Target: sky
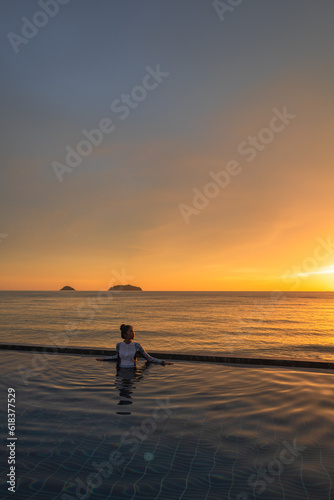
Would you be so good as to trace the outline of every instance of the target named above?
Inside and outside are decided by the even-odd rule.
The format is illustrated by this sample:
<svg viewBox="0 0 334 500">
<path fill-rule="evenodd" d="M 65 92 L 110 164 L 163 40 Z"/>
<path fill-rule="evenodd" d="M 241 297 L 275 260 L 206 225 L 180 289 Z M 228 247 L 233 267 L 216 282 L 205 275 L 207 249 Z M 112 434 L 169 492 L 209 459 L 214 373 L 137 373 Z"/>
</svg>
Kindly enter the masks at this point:
<svg viewBox="0 0 334 500">
<path fill-rule="evenodd" d="M 67 284 L 78 290 L 106 290 L 112 285 L 130 283 L 148 290 L 334 290 L 333 161 L 334 64 L 332 55 L 334 43 L 333 19 L 334 3 L 329 0 L 48 0 L 13 0 L 1 3 L 2 67 L 1 159 L 0 290 L 57 290 Z"/>
</svg>

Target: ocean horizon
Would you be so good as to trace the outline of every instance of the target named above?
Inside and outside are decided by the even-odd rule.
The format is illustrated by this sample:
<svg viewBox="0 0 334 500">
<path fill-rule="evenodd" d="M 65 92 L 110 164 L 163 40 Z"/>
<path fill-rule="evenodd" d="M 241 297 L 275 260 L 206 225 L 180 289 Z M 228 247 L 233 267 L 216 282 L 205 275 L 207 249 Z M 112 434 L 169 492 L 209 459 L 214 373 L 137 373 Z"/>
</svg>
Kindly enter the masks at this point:
<svg viewBox="0 0 334 500">
<path fill-rule="evenodd" d="M 334 361 L 334 341 L 332 321 L 334 310 L 334 292 L 278 292 L 158 291 L 124 292 L 88 291 L 62 292 L 56 291 L 0 291 L 0 328 L 2 342 L 65 346 L 96 347 L 115 349 L 115 344 L 121 340 L 119 326 L 123 323 L 134 325 L 136 340 L 148 351 L 225 356 L 274 358 Z"/>
</svg>

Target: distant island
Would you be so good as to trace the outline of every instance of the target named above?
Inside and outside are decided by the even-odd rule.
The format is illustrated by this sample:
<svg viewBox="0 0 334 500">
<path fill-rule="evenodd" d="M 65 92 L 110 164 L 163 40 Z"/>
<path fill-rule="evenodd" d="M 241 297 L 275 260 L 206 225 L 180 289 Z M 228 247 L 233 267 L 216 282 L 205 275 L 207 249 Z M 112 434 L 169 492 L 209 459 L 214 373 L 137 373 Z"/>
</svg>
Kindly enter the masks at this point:
<svg viewBox="0 0 334 500">
<path fill-rule="evenodd" d="M 64 287 L 59 290 L 61 291 L 75 291 L 75 289 L 70 286 L 64 286 Z"/>
<path fill-rule="evenodd" d="M 126 285 L 117 285 L 110 287 L 108 291 L 141 291 L 143 290 L 139 287 L 128 284 Z"/>
</svg>

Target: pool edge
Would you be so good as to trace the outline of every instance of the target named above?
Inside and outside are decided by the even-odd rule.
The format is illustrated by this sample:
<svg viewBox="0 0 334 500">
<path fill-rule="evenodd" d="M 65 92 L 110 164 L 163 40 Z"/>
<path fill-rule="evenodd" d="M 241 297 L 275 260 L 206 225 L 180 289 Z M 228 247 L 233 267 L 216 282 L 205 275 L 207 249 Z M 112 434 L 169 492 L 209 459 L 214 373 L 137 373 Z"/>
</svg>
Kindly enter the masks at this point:
<svg viewBox="0 0 334 500">
<path fill-rule="evenodd" d="M 317 368 L 329 370 L 334 370 L 334 362 L 330 362 L 313 360 L 298 360 L 284 359 L 262 358 L 235 357 L 225 356 L 217 356 L 174 353 L 160 353 L 150 351 L 150 355 L 162 359 L 169 359 L 189 361 L 197 361 L 217 363 L 251 365 L 270 366 L 292 367 L 313 368 Z M 107 348 L 79 347 L 72 346 L 60 347 L 53 345 L 44 346 L 40 345 L 2 343 L 1 343 L 0 344 L 0 349 L 4 350 L 25 351 L 66 354 L 80 354 L 96 356 L 109 356 L 115 354 L 115 350 L 111 350 Z"/>
</svg>

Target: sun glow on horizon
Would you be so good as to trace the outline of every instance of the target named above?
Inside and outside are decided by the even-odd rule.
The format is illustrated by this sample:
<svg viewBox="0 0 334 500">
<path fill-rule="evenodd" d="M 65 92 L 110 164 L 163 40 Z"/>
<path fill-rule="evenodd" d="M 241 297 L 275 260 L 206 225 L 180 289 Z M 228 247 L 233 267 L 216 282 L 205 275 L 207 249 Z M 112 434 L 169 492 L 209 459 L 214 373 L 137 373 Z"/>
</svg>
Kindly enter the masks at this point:
<svg viewBox="0 0 334 500">
<path fill-rule="evenodd" d="M 321 268 L 317 270 L 301 273 L 297 273 L 292 275 L 293 276 L 307 276 L 319 274 L 334 274 L 334 265 L 323 268 Z"/>
<path fill-rule="evenodd" d="M 4 181 L 1 196 L 3 219 L 0 229 L 1 290 L 58 290 L 67 284 L 78 290 L 107 290 L 114 282 L 113 270 L 120 273 L 123 268 L 134 278 L 124 280 L 148 290 L 185 291 L 269 291 L 273 290 L 326 291 L 334 287 L 333 202 L 334 169 L 333 162 L 334 67 L 332 61 L 334 3 L 328 2 L 309 2 L 282 0 L 278 2 L 248 2 L 226 14 L 227 21 L 222 24 L 210 2 L 179 2 L 177 17 L 170 2 L 134 2 L 130 21 L 127 3 L 101 0 L 97 9 L 81 9 L 79 20 L 76 6 L 69 6 L 66 16 L 57 17 L 57 30 L 51 21 L 28 45 L 19 43 L 20 55 L 16 55 L 8 42 L 3 48 L 4 77 L 0 82 L 6 103 L 3 122 L 1 167 Z M 35 14 L 34 2 L 26 2 L 23 14 L 21 2 L 7 2 L 6 13 L 0 20 L 9 32 L 24 14 L 30 20 Z M 51 165 L 64 165 L 60 181 Z"/>
</svg>

